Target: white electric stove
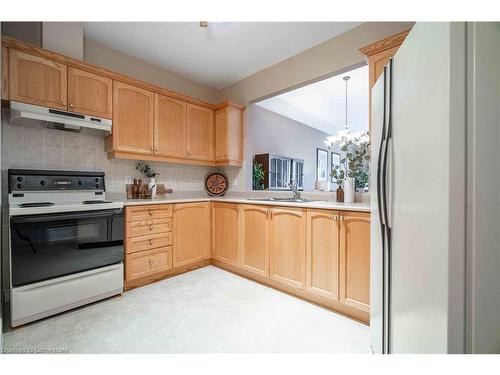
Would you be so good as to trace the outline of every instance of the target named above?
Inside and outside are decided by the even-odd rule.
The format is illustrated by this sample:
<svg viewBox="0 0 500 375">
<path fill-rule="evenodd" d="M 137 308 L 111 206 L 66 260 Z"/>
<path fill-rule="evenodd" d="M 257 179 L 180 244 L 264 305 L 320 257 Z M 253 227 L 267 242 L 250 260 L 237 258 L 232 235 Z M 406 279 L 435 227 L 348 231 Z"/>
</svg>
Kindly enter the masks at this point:
<svg viewBox="0 0 500 375">
<path fill-rule="evenodd" d="M 105 199 L 105 176 L 103 172 L 32 170 L 9 170 L 10 257 L 11 303 L 11 323 L 13 327 L 121 293 L 123 289 L 124 232 L 122 202 L 112 202 Z"/>
</svg>

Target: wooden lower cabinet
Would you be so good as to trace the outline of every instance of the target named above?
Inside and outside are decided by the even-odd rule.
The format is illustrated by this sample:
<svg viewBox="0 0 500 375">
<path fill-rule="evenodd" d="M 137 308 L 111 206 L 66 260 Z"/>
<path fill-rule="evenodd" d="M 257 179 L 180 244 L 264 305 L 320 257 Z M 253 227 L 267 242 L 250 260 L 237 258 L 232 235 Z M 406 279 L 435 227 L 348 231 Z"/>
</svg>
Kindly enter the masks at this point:
<svg viewBox="0 0 500 375">
<path fill-rule="evenodd" d="M 269 277 L 270 236 L 270 220 L 271 210 L 268 206 L 248 205 L 241 205 L 241 214 L 242 218 L 241 223 L 242 253 L 242 258 L 243 268 L 248 271 L 265 277 Z"/>
<path fill-rule="evenodd" d="M 125 281 L 128 282 L 145 278 L 160 273 L 168 271 L 172 269 L 172 209 L 171 205 L 145 205 L 141 206 L 125 207 Z"/>
<path fill-rule="evenodd" d="M 139 252 L 127 255 L 126 264 L 126 280 L 129 281 L 145 277 L 154 274 L 170 270 L 172 267 L 172 245 L 151 250 Z"/>
<path fill-rule="evenodd" d="M 340 236 L 339 240 L 340 260 L 340 267 L 339 271 L 340 283 L 339 298 L 342 303 L 363 311 L 369 312 L 370 308 L 370 214 L 358 212 L 341 212 L 339 217 L 340 223 Z"/>
<path fill-rule="evenodd" d="M 212 205 L 212 231 L 213 249 L 212 258 L 235 265 L 239 265 L 241 262 L 239 234 L 239 225 L 240 209 L 238 204 L 224 203 L 214 202 Z"/>
<path fill-rule="evenodd" d="M 173 266 L 178 267 L 206 259 L 211 257 L 211 202 L 198 202 L 192 203 L 175 204 L 173 208 Z"/>
<path fill-rule="evenodd" d="M 305 289 L 306 242 L 306 210 L 300 209 L 272 208 L 271 212 L 270 235 L 270 277 L 278 282 L 286 284 L 299 289 Z"/>
<path fill-rule="evenodd" d="M 306 290 L 311 293 L 337 301 L 339 293 L 339 212 L 330 210 L 308 210 L 307 215 L 307 251 Z"/>
</svg>

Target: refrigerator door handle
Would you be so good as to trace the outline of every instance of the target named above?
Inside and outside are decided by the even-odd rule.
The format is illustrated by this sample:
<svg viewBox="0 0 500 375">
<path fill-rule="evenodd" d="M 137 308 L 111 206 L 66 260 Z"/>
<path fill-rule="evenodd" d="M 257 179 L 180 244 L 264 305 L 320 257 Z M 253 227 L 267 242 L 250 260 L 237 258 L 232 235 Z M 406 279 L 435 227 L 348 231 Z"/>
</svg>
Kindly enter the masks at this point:
<svg viewBox="0 0 500 375">
<path fill-rule="evenodd" d="M 385 193 L 386 209 L 386 219 L 388 228 L 392 229 L 393 205 L 393 141 L 392 137 L 387 140 L 386 162 L 385 169 L 385 177 L 386 177 L 384 193 Z"/>
<path fill-rule="evenodd" d="M 384 164 L 385 148 L 386 140 L 382 138 L 379 153 L 377 171 L 377 195 L 378 201 L 379 215 L 380 221 L 382 225 L 386 225 L 384 211 L 385 211 L 384 204 L 385 200 L 384 195 L 385 195 L 383 179 L 384 173 L 385 175 L 384 168 Z"/>
</svg>

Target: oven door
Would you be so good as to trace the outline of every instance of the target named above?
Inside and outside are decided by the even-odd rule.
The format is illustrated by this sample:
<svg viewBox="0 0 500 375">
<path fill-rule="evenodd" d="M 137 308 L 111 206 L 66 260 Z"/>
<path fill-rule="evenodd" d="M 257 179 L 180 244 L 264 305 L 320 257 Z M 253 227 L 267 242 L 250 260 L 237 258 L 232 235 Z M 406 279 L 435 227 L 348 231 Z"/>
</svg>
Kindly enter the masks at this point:
<svg viewBox="0 0 500 375">
<path fill-rule="evenodd" d="M 107 210 L 20 216 L 11 217 L 10 225 L 11 241 L 11 279 L 14 287 L 76 273 L 122 262 L 124 257 L 123 242 L 123 214 L 121 209 Z"/>
</svg>

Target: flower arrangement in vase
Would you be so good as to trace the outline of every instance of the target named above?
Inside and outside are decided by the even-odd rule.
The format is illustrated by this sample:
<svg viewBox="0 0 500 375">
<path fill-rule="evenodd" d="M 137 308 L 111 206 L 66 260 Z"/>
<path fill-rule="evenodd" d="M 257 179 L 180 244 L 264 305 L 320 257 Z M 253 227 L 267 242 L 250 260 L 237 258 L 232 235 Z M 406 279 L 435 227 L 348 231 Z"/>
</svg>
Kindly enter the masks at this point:
<svg viewBox="0 0 500 375">
<path fill-rule="evenodd" d="M 136 169 L 140 171 L 143 175 L 149 178 L 148 189 L 151 193 L 151 197 L 153 200 L 156 196 L 157 188 L 155 180 L 155 177 L 160 174 L 156 172 L 147 164 L 142 162 L 137 162 Z"/>
</svg>

